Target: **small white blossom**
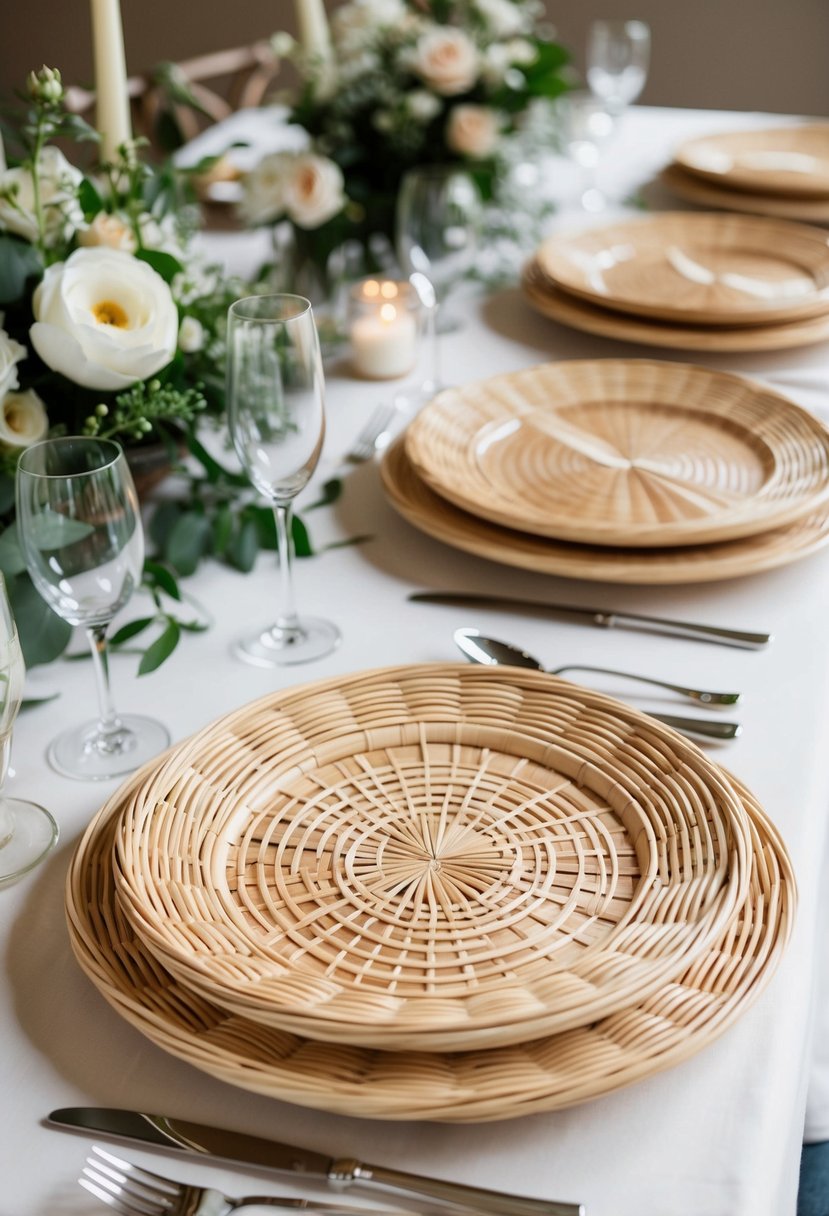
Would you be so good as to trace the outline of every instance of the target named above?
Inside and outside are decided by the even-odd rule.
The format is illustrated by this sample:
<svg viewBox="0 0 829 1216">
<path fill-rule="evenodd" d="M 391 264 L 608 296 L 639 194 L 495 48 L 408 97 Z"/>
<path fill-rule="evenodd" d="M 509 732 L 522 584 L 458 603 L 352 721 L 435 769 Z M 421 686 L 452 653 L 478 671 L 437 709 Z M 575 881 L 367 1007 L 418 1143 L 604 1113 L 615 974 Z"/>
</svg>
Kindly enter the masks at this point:
<svg viewBox="0 0 829 1216">
<path fill-rule="evenodd" d="M 486 24 L 491 35 L 497 38 L 505 38 L 521 32 L 525 24 L 524 16 L 519 5 L 510 0 L 475 0 L 475 6 Z"/>
<path fill-rule="evenodd" d="M 424 89 L 414 89 L 407 94 L 405 101 L 407 111 L 414 119 L 424 122 L 428 122 L 438 114 L 442 107 L 442 102 L 432 93 Z"/>
<path fill-rule="evenodd" d="M 178 346 L 186 354 L 199 352 L 205 344 L 205 334 L 204 327 L 198 319 L 186 314 L 182 319 L 179 329 Z"/>
</svg>

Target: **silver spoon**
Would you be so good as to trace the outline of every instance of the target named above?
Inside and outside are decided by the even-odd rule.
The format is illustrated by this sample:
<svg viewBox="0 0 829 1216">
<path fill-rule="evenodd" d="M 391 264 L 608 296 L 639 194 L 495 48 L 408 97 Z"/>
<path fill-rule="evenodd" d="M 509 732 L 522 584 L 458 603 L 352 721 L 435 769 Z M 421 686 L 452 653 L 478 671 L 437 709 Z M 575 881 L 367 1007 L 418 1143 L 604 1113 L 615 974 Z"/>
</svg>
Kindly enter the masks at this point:
<svg viewBox="0 0 829 1216">
<path fill-rule="evenodd" d="M 454 632 L 454 641 L 470 661 L 485 665 L 508 665 L 542 671 L 557 675 L 570 670 L 590 671 L 621 676 L 676 691 L 697 700 L 706 699 L 707 704 L 735 704 L 739 699 L 740 693 L 707 693 L 613 669 L 572 665 L 553 670 L 545 668 L 536 658 L 514 645 L 482 635 L 476 629 L 462 628 Z M 693 734 L 707 738 L 732 739 L 740 735 L 742 727 L 737 723 L 679 717 L 654 713 L 650 716 L 687 734 Z"/>
</svg>

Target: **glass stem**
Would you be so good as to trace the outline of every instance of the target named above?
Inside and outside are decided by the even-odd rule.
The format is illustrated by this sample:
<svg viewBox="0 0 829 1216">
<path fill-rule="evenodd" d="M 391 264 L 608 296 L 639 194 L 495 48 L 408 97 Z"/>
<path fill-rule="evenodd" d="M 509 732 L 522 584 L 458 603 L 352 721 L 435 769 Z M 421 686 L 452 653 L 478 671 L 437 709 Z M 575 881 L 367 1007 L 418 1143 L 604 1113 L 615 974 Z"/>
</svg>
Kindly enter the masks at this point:
<svg viewBox="0 0 829 1216">
<path fill-rule="evenodd" d="M 428 310 L 428 332 L 431 351 L 431 375 L 432 385 L 437 388 L 441 383 L 440 342 L 438 330 L 438 303 L 436 299 L 434 304 Z"/>
<path fill-rule="evenodd" d="M 12 733 L 10 729 L 7 734 L 0 742 L 0 848 L 9 843 L 12 838 L 14 830 L 11 816 L 6 805 L 5 792 L 5 784 L 10 762 Z"/>
<path fill-rule="evenodd" d="M 277 622 L 278 628 L 283 631 L 299 631 L 300 628 L 295 606 L 292 563 L 293 553 L 292 522 L 293 502 L 277 502 L 273 507 L 276 526 L 280 572 L 281 608 Z"/>
<path fill-rule="evenodd" d="M 116 712 L 111 695 L 106 634 L 108 625 L 90 626 L 86 631 L 93 659 L 99 708 L 98 732 L 100 736 L 110 737 L 121 731 L 121 723 Z"/>
</svg>

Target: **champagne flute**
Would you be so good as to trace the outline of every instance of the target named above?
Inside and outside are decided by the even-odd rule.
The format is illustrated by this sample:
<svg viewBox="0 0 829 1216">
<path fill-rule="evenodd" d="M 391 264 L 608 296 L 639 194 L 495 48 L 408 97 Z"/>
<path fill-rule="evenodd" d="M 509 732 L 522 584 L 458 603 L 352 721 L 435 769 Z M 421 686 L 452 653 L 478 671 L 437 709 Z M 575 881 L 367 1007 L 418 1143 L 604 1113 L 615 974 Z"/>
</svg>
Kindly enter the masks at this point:
<svg viewBox="0 0 829 1216">
<path fill-rule="evenodd" d="M 647 77 L 650 52 L 650 29 L 646 23 L 636 20 L 597 20 L 592 23 L 588 37 L 586 70 L 587 80 L 591 91 L 605 106 L 612 115 L 617 116 L 640 95 Z"/>
<path fill-rule="evenodd" d="M 556 109 L 560 123 L 563 148 L 567 155 L 580 169 L 581 179 L 579 203 L 583 209 L 590 212 L 601 211 L 608 203 L 597 183 L 597 173 L 603 149 L 613 132 L 615 120 L 603 102 L 587 90 L 575 90 L 565 94 L 557 100 Z"/>
<path fill-rule="evenodd" d="M 482 212 L 481 196 L 473 177 L 466 171 L 454 164 L 421 165 L 408 171 L 401 181 L 396 212 L 396 243 L 398 259 L 419 297 L 424 310 L 431 363 L 431 375 L 421 387 L 421 394 L 427 398 L 444 387 L 440 370 L 439 315 L 452 287 L 471 268 L 477 245 L 477 234 Z"/>
<path fill-rule="evenodd" d="M 271 503 L 275 516 L 281 579 L 281 610 L 275 623 L 238 642 L 235 653 L 250 663 L 263 667 L 300 663 L 323 657 L 340 643 L 338 627 L 323 619 L 296 615 L 292 573 L 292 511 L 294 498 L 308 484 L 320 456 L 325 432 L 324 383 L 317 330 L 309 301 L 298 295 L 280 294 L 248 297 L 235 302 L 229 309 L 227 341 L 227 404 L 230 433 L 235 450 L 254 487 Z"/>
<path fill-rule="evenodd" d="M 17 476 L 17 519 L 22 550 L 33 585 L 53 611 L 71 624 L 85 629 L 93 658 L 99 705 L 99 719 L 70 727 L 49 744 L 46 758 L 59 773 L 76 779 L 105 780 L 125 774 L 157 755 L 171 740 L 165 727 L 150 717 L 117 714 L 111 695 L 106 638 L 108 626 L 142 580 L 144 541 L 137 495 L 123 451 L 115 441 L 82 437 L 47 439 L 26 449 L 19 460 Z"/>
<path fill-rule="evenodd" d="M 6 796 L 4 791 L 9 765 L 13 727 L 19 710 L 23 691 L 25 670 L 16 627 L 9 605 L 4 578 L 0 573 L 0 886 L 11 883 L 35 867 L 53 847 L 58 838 L 58 827 L 50 813 L 38 804 Z"/>
</svg>

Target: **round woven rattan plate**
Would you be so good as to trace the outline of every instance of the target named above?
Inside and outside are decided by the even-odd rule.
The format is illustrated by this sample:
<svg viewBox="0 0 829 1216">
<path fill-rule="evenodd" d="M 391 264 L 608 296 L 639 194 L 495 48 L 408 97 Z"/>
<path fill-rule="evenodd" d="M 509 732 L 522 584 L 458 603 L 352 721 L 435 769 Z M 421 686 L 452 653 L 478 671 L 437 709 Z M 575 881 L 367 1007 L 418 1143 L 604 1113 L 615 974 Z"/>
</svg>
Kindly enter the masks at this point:
<svg viewBox="0 0 829 1216">
<path fill-rule="evenodd" d="M 697 176 L 676 164 L 671 164 L 660 173 L 659 180 L 680 198 L 704 207 L 782 218 L 814 224 L 829 224 L 829 197 L 821 198 L 794 196 L 730 189 L 721 183 Z"/>
<path fill-rule="evenodd" d="M 796 348 L 829 340 L 829 313 L 799 321 L 765 325 L 722 326 L 681 324 L 618 313 L 558 288 L 542 272 L 536 261 L 530 261 L 521 278 L 525 297 L 539 313 L 571 328 L 617 340 L 679 350 L 723 352 L 766 351 Z"/>
<path fill-rule="evenodd" d="M 750 535 L 791 522 L 821 505 L 829 496 L 829 432 L 813 415 L 748 379 L 698 367 L 659 361 L 605 359 L 546 364 L 444 391 L 415 418 L 406 432 L 406 453 L 418 474 L 438 493 L 465 510 L 508 527 L 569 541 L 629 547 L 699 544 Z"/>
<path fill-rule="evenodd" d="M 749 216 L 678 212 L 664 212 L 614 225 L 551 236 L 535 254 L 543 271 L 556 286 L 602 308 L 678 323 L 729 326 L 792 321 L 825 314 L 829 308 L 829 241 L 823 231 L 789 221 Z"/>
<path fill-rule="evenodd" d="M 216 722 L 175 750 L 123 809 L 117 837 L 115 874 L 124 913 L 161 962 L 184 982 L 233 1012 L 314 1038 L 380 1047 L 449 1051 L 520 1041 L 587 1023 L 650 993 L 674 976 L 721 931 L 744 898 L 748 874 L 746 822 L 740 801 L 709 759 L 677 734 L 614 700 L 540 673 L 508 668 L 491 673 L 462 663 L 379 669 L 275 694 Z"/>
<path fill-rule="evenodd" d="M 453 547 L 496 562 L 558 576 L 622 584 L 663 585 L 705 582 L 748 575 L 781 566 L 818 551 L 829 543 L 829 508 L 825 507 L 790 525 L 742 539 L 702 545 L 657 549 L 587 546 L 508 529 L 460 509 L 432 491 L 410 464 L 402 437 L 386 451 L 381 467 L 382 484 L 389 501 L 402 516 L 421 531 Z"/>
<path fill-rule="evenodd" d="M 164 969 L 134 933 L 117 900 L 111 862 L 116 826 L 125 805 L 153 768 L 133 778 L 132 787 L 116 793 L 89 826 L 72 859 L 67 877 L 66 903 L 71 945 L 81 967 L 111 1006 L 135 1028 L 162 1049 L 226 1083 L 299 1105 L 354 1117 L 472 1123 L 512 1118 L 570 1106 L 618 1089 L 678 1063 L 704 1048 L 739 1017 L 768 982 L 784 949 L 794 916 L 795 888 L 789 862 L 779 838 L 752 798 L 737 786 L 749 815 L 751 874 L 747 898 L 726 930 L 685 972 L 647 1000 L 577 1030 L 515 1046 L 450 1054 L 387 1052 L 318 1042 L 243 1019 L 202 998 Z"/>
<path fill-rule="evenodd" d="M 675 161 L 690 173 L 730 189 L 829 200 L 829 124 L 817 124 L 719 133 L 688 139 L 675 152 Z"/>
</svg>

